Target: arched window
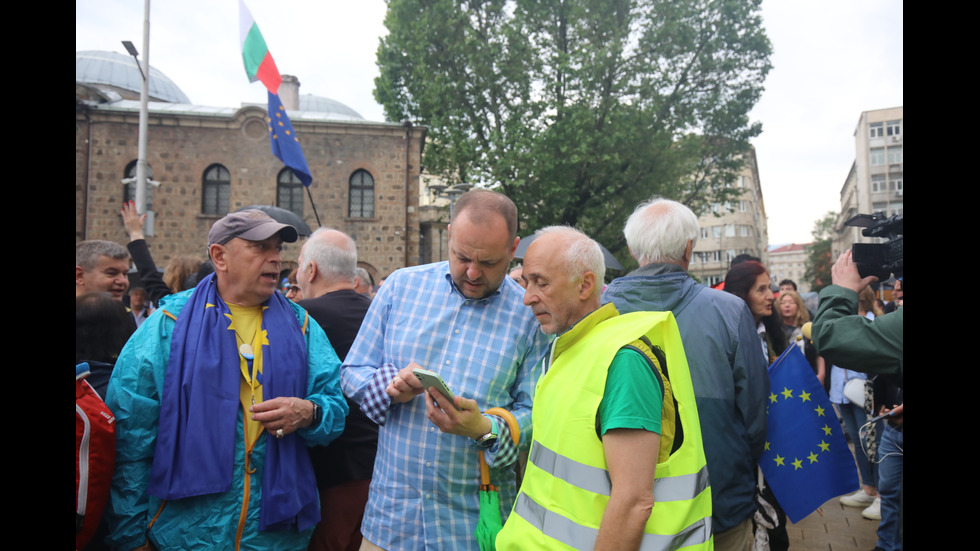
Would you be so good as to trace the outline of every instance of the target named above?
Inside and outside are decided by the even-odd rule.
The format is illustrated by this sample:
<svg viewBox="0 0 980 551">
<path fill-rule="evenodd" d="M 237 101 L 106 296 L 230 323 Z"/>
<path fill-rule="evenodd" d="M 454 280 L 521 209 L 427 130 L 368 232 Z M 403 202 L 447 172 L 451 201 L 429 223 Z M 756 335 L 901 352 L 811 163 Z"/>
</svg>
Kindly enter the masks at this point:
<svg viewBox="0 0 980 551">
<path fill-rule="evenodd" d="M 131 181 L 127 182 L 124 187 L 124 191 L 123 202 L 135 201 L 136 197 L 136 190 L 137 160 L 133 160 L 126 166 L 124 178 Z M 146 189 L 146 204 L 145 208 L 152 211 L 153 201 L 153 187 L 147 184 Z M 147 164 L 147 178 L 152 180 L 153 176 L 153 170 L 151 165 Z"/>
<path fill-rule="evenodd" d="M 349 217 L 354 218 L 374 218 L 374 180 L 371 174 L 365 170 L 359 169 L 352 174 L 349 185 Z"/>
<path fill-rule="evenodd" d="M 201 210 L 202 214 L 217 215 L 223 215 L 229 212 L 230 198 L 230 174 L 227 168 L 220 164 L 213 164 L 204 171 L 202 182 L 202 203 Z"/>
<path fill-rule="evenodd" d="M 292 211 L 302 218 L 303 214 L 304 196 L 303 191 L 304 185 L 288 167 L 282 169 L 278 175 L 277 180 L 277 206 Z"/>
</svg>

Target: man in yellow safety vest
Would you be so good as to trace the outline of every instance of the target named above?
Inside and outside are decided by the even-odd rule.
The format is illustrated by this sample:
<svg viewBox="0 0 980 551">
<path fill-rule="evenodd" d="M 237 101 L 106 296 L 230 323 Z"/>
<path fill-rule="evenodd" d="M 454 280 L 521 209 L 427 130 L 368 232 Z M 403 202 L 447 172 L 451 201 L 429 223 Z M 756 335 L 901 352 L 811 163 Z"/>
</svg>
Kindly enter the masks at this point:
<svg viewBox="0 0 980 551">
<path fill-rule="evenodd" d="M 620 316 L 612 303 L 599 308 L 605 266 L 600 246 L 577 230 L 563 226 L 541 229 L 525 255 L 523 276 L 528 288 L 523 303 L 531 308 L 545 333 L 558 335 L 544 361 L 545 372 L 537 384 L 532 414 L 533 440 L 525 478 L 513 510 L 496 542 L 498 550 L 522 549 L 712 549 L 711 524 L 711 496 L 691 380 L 676 323 L 671 312 L 637 313 Z"/>
</svg>

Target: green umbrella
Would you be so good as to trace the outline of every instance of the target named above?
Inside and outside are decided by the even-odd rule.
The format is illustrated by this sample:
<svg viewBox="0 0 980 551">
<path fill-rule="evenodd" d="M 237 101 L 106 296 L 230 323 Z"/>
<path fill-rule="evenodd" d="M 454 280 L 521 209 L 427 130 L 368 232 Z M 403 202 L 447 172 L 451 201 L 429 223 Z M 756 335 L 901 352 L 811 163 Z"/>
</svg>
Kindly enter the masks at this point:
<svg viewBox="0 0 980 551">
<path fill-rule="evenodd" d="M 495 542 L 497 535 L 502 528 L 503 524 L 497 487 L 490 483 L 489 469 L 486 463 L 482 449 L 479 453 L 481 480 L 479 499 L 480 499 L 480 512 L 477 526 L 474 533 L 481 551 L 495 551 Z M 507 422 L 515 445 L 519 444 L 520 430 L 516 420 L 511 413 L 501 408 L 496 407 L 486 410 L 486 414 L 500 416 Z"/>
</svg>

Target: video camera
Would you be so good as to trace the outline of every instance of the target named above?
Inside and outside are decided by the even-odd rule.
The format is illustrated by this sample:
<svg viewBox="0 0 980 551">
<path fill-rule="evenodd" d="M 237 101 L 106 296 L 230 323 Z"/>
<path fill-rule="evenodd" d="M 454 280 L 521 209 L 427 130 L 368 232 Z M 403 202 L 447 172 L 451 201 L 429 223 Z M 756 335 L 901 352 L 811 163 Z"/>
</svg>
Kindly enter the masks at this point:
<svg viewBox="0 0 980 551">
<path fill-rule="evenodd" d="M 857 265 L 862 278 L 873 275 L 882 281 L 887 280 L 893 272 L 897 278 L 903 277 L 903 214 L 897 214 L 887 218 L 883 212 L 872 214 L 859 214 L 844 222 L 845 226 L 863 227 L 862 234 L 867 237 L 876 237 L 888 239 L 886 243 L 855 243 L 852 247 L 852 258 Z"/>
</svg>

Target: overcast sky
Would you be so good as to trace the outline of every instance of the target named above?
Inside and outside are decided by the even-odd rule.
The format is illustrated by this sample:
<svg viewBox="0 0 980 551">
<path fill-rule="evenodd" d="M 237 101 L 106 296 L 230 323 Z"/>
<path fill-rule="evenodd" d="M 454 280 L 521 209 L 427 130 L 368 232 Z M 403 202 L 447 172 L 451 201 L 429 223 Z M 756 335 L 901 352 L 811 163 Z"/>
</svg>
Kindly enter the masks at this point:
<svg viewBox="0 0 980 551">
<path fill-rule="evenodd" d="M 839 211 L 839 193 L 855 156 L 854 133 L 860 112 L 903 105 L 903 3 L 899 0 L 826 0 L 819 2 L 763 0 L 764 26 L 773 45 L 773 67 L 765 83 L 766 90 L 750 117 L 763 123 L 763 134 L 754 140 L 769 224 L 769 243 L 809 242 L 813 222 L 829 210 Z M 374 78 L 379 74 L 374 61 L 379 39 L 384 33 L 384 0 L 248 0 L 248 5 L 282 73 L 298 76 L 302 92 L 329 97 L 346 104 L 370 120 L 384 120 L 383 110 L 373 99 Z M 152 7 L 150 63 L 177 83 L 194 104 L 224 106 L 266 102 L 265 88 L 259 83 L 249 84 L 242 65 L 238 32 L 238 4 L 236 0 L 157 0 Z M 129 40 L 142 50 L 143 3 L 132 0 L 76 0 L 76 50 L 108 50 L 125 53 L 120 41 Z"/>
</svg>

